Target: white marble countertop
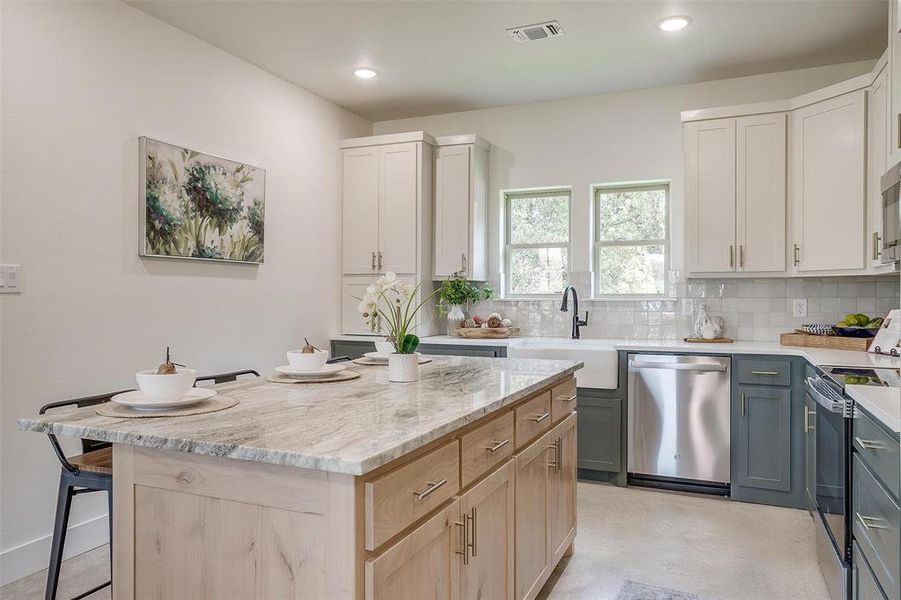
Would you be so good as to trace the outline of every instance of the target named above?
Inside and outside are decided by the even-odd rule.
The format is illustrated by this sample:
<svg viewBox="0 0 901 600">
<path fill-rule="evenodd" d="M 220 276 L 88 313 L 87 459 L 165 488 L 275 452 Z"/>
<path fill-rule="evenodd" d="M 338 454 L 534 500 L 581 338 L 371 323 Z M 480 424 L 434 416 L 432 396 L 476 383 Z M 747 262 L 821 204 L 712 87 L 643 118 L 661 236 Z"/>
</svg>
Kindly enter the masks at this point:
<svg viewBox="0 0 901 600">
<path fill-rule="evenodd" d="M 855 400 L 855 403 L 863 407 L 868 412 L 896 433 L 901 433 L 901 389 L 896 388 L 860 385 L 846 385 L 845 389 L 848 395 Z"/>
<path fill-rule="evenodd" d="M 223 411 L 194 416 L 127 419 L 98 416 L 92 407 L 18 420 L 19 429 L 112 442 L 357 475 L 368 472 L 550 384 L 562 380 L 583 366 L 579 362 L 560 360 L 435 357 L 432 363 L 421 365 L 421 378 L 418 382 L 403 384 L 388 382 L 387 367 L 350 366 L 362 376 L 355 380 L 324 384 L 276 384 L 258 378 L 216 386 L 221 393 L 241 400 L 237 406 Z"/>
</svg>

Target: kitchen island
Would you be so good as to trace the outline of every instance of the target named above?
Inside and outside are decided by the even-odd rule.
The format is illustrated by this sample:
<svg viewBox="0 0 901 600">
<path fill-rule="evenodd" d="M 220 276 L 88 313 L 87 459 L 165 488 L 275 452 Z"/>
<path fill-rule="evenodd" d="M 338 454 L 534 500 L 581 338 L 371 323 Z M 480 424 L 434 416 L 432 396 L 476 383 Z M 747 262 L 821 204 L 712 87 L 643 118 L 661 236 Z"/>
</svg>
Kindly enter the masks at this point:
<svg viewBox="0 0 901 600">
<path fill-rule="evenodd" d="M 440 357 L 422 367 L 421 381 L 410 384 L 389 383 L 385 367 L 353 367 L 363 375 L 357 380 L 327 384 L 279 384 L 257 379 L 216 386 L 220 393 L 241 401 L 225 411 L 195 416 L 125 419 L 98 416 L 92 408 L 19 421 L 21 429 L 113 442 L 114 504 L 113 598 L 471 598 L 534 598 L 575 538 L 575 372 L 582 364 L 574 361 Z"/>
</svg>

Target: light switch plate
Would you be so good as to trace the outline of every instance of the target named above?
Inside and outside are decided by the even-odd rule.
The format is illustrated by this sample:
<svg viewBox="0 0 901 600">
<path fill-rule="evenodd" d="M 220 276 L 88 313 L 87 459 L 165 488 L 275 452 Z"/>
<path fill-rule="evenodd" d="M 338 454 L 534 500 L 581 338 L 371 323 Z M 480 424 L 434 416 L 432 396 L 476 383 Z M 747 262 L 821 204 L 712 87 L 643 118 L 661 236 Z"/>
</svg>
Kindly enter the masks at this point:
<svg viewBox="0 0 901 600">
<path fill-rule="evenodd" d="M 807 317 L 808 313 L 807 304 L 807 298 L 802 298 L 800 299 L 792 299 L 792 307 L 793 317 Z"/>
<path fill-rule="evenodd" d="M 20 265 L 14 264 L 2 264 L 0 267 L 0 293 L 20 293 L 22 290 L 22 285 Z"/>
</svg>

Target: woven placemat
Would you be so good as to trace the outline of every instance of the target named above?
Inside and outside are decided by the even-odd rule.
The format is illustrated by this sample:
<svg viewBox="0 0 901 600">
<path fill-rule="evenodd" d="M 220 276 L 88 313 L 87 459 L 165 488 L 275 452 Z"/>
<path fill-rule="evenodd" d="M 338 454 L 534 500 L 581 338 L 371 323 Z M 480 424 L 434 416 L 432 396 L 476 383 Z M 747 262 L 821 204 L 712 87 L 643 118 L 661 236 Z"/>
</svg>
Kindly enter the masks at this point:
<svg viewBox="0 0 901 600">
<path fill-rule="evenodd" d="M 361 357 L 353 360 L 352 362 L 359 365 L 370 366 L 388 366 L 388 362 L 382 362 L 378 361 L 365 357 Z M 425 364 L 433 361 L 431 360 L 433 359 L 422 356 L 424 357 L 420 357 L 418 365 Z"/>
<path fill-rule="evenodd" d="M 346 370 L 327 377 L 309 378 L 294 378 L 284 375 L 278 373 L 274 373 L 265 377 L 267 381 L 275 383 L 294 384 L 304 384 L 327 383 L 352 380 L 360 377 L 360 373 L 353 371 Z"/>
<path fill-rule="evenodd" d="M 154 410 L 140 410 L 123 405 L 116 402 L 107 402 L 96 406 L 95 411 L 98 415 L 120 418 L 148 418 L 186 416 L 216 412 L 230 408 L 238 404 L 240 400 L 218 394 L 213 397 L 198 403 L 185 407 Z"/>
</svg>

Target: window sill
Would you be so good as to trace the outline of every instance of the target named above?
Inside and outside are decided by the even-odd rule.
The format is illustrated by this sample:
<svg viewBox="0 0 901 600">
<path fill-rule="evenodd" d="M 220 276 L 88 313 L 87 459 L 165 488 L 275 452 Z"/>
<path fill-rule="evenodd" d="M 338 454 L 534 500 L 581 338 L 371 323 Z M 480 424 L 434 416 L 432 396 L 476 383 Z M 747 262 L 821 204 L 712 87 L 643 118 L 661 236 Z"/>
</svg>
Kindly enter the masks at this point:
<svg viewBox="0 0 901 600">
<path fill-rule="evenodd" d="M 619 302 L 642 301 L 677 301 L 679 298 L 671 296 L 649 295 L 633 295 L 627 296 L 622 296 L 590 297 L 584 300 L 587 302 Z"/>
<path fill-rule="evenodd" d="M 488 301 L 497 302 L 505 302 L 528 301 L 536 301 L 559 300 L 562 298 L 562 293 L 560 294 L 538 296 L 526 296 L 500 297 L 492 298 Z"/>
</svg>

